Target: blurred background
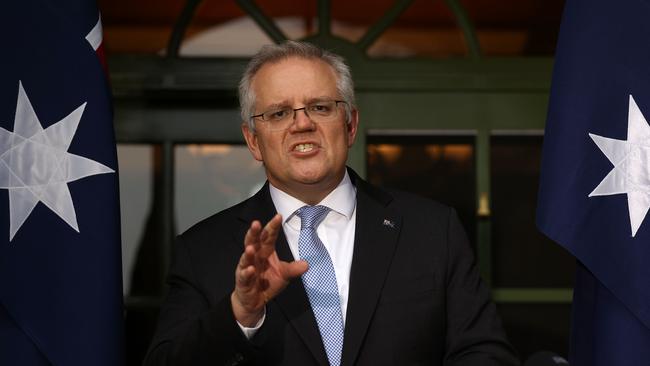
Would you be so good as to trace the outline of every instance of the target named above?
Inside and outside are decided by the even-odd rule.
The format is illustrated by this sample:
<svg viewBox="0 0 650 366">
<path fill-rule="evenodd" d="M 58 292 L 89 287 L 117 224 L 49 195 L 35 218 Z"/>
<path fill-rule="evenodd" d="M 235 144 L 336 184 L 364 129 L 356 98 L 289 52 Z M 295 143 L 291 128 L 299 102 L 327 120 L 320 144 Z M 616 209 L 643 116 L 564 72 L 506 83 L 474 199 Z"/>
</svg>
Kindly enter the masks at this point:
<svg viewBox="0 0 650 366">
<path fill-rule="evenodd" d="M 555 45 L 563 6 L 562 0 L 257 0 L 99 0 L 104 27 L 104 42 L 113 89 L 121 189 L 124 296 L 126 307 L 128 365 L 140 365 L 154 329 L 158 310 L 166 290 L 164 282 L 173 237 L 199 220 L 250 196 L 265 182 L 263 167 L 252 159 L 241 138 L 236 86 L 246 61 L 261 45 L 288 39 L 305 39 L 343 55 L 352 67 L 362 127 L 348 164 L 373 183 L 414 192 L 456 207 L 474 247 L 483 278 L 488 282 L 509 336 L 523 360 L 538 350 L 552 350 L 566 357 L 575 259 L 536 230 L 534 220 L 543 133 Z"/>
</svg>

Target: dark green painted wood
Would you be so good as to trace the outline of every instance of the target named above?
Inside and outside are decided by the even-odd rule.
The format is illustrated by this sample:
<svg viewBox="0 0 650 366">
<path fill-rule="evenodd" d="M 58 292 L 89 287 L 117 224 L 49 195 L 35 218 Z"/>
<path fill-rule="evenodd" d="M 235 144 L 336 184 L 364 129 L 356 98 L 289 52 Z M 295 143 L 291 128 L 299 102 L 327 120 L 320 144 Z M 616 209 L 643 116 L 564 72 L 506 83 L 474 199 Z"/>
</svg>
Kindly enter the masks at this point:
<svg viewBox="0 0 650 366">
<path fill-rule="evenodd" d="M 552 303 L 569 304 L 572 302 L 573 290 L 569 288 L 502 288 L 492 290 L 492 296 L 495 302 L 502 303 Z"/>
<path fill-rule="evenodd" d="M 475 238 L 477 245 L 477 261 L 483 278 L 490 286 L 492 283 L 492 253 L 491 230 L 491 222 L 489 217 L 490 187 L 490 171 L 489 167 L 490 161 L 490 131 L 486 128 L 482 128 L 477 131 L 475 147 L 477 184 L 476 185 L 476 207 L 478 219 L 477 222 L 477 238 Z M 482 196 L 486 196 L 488 213 L 487 211 L 481 215 L 478 211 L 481 205 L 480 201 Z"/>
<path fill-rule="evenodd" d="M 408 7 L 412 4 L 414 0 L 396 0 L 393 4 L 382 16 L 380 19 L 371 26 L 357 43 L 357 47 L 365 53 L 370 46 L 381 36 Z"/>
<path fill-rule="evenodd" d="M 330 30 L 331 22 L 331 0 L 318 0 L 318 23 L 319 29 L 318 34 L 326 37 L 331 36 L 331 28 Z"/>
<path fill-rule="evenodd" d="M 267 17 L 254 1 L 250 0 L 236 0 L 237 3 L 257 24 L 275 43 L 280 43 L 288 39 L 279 27 L 275 24 L 271 18 Z"/>
<path fill-rule="evenodd" d="M 175 236 L 174 227 L 174 161 L 174 147 L 172 142 L 165 142 L 162 147 L 162 192 L 165 198 L 161 203 L 162 211 L 161 215 L 163 219 L 162 228 L 163 235 L 162 236 L 161 250 L 162 268 L 163 272 L 160 277 L 161 284 L 161 288 L 166 288 L 166 284 L 167 272 L 171 262 L 172 250 L 172 241 Z"/>
<path fill-rule="evenodd" d="M 194 15 L 196 10 L 202 1 L 203 0 L 187 0 L 180 15 L 174 25 L 166 50 L 166 57 L 171 58 L 178 58 L 180 46 L 184 38 L 187 29 Z"/>
<path fill-rule="evenodd" d="M 477 59 L 481 57 L 481 50 L 475 30 L 471 21 L 467 15 L 463 7 L 458 0 L 444 0 L 449 8 L 454 14 L 459 26 L 462 30 L 470 58 Z"/>
<path fill-rule="evenodd" d="M 354 46 L 337 38 L 331 38 L 331 43 L 344 47 L 339 50 L 351 52 L 351 57 L 346 56 L 351 65 L 357 93 L 387 91 L 419 92 L 424 91 L 434 91 L 452 93 L 475 91 L 484 93 L 503 92 L 513 92 L 518 94 L 539 93 L 547 94 L 550 87 L 550 79 L 552 67 L 552 58 L 489 58 L 476 61 L 464 59 L 438 60 L 411 59 L 407 60 L 383 59 L 360 59 Z M 154 98 L 166 93 L 176 98 L 187 99 L 187 92 L 201 92 L 205 94 L 189 94 L 194 98 L 208 97 L 220 94 L 236 96 L 236 89 L 247 60 L 239 58 L 180 58 L 171 60 L 152 55 L 143 56 L 127 55 L 118 55 L 110 58 L 109 63 L 114 94 L 116 97 L 141 96 Z"/>
</svg>

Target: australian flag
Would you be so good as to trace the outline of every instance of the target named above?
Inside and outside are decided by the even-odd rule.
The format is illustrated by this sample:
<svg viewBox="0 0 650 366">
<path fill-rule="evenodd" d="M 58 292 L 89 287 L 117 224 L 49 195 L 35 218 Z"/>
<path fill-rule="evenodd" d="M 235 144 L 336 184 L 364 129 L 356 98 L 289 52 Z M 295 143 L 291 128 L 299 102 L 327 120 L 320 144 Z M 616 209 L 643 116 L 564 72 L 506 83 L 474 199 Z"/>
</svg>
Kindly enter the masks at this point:
<svg viewBox="0 0 650 366">
<path fill-rule="evenodd" d="M 100 15 L 94 0 L 22 0 L 4 2 L 0 14 L 1 59 L 0 64 L 0 365 L 114 366 L 122 363 L 123 322 L 117 163 L 112 118 L 111 101 L 105 72 L 101 62 L 102 36 Z"/>
<path fill-rule="evenodd" d="M 572 253 L 579 262 L 574 294 L 570 361 L 572 365 L 584 366 L 613 365 L 650 365 L 650 220 L 648 213 L 650 206 L 650 44 L 650 0 L 566 0 L 557 49 L 545 136 L 537 218 L 539 229 Z"/>
</svg>

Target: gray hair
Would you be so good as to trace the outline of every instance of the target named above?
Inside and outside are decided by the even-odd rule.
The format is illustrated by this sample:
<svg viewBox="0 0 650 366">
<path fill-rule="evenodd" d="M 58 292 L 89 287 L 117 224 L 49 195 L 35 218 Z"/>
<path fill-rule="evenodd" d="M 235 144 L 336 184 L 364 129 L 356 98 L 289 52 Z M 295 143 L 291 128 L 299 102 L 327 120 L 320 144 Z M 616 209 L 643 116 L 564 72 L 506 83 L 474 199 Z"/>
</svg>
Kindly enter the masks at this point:
<svg viewBox="0 0 650 366">
<path fill-rule="evenodd" d="M 333 53 L 306 42 L 301 42 L 289 40 L 281 44 L 272 44 L 263 46 L 252 58 L 248 64 L 240 81 L 239 86 L 239 94 L 240 108 L 242 120 L 247 122 L 249 127 L 253 132 L 255 128 L 254 121 L 249 117 L 254 114 L 255 99 L 255 95 L 251 87 L 253 79 L 257 72 L 267 63 L 275 63 L 293 57 L 321 60 L 332 67 L 337 77 L 336 83 L 338 92 L 342 100 L 347 103 L 346 110 L 346 121 L 349 123 L 351 119 L 351 110 L 356 107 L 354 92 L 354 87 L 349 66 L 347 65 L 342 57 Z"/>
</svg>

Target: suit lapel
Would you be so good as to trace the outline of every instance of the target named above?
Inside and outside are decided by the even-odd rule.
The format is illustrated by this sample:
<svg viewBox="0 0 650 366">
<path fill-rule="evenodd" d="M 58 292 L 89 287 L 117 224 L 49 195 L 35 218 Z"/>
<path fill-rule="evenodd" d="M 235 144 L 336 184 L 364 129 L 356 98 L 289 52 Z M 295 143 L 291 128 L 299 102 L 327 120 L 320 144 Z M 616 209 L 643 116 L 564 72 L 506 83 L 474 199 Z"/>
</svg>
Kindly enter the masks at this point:
<svg viewBox="0 0 650 366">
<path fill-rule="evenodd" d="M 398 241 L 401 225 L 401 215 L 386 207 L 392 198 L 388 194 L 369 185 L 354 174 L 357 191 L 357 204 L 354 252 L 350 276 L 349 298 L 347 310 L 342 361 L 342 365 L 350 365 L 354 364 L 377 305 L 395 250 Z"/>
<path fill-rule="evenodd" d="M 286 289 L 270 302 L 277 304 L 320 365 L 327 366 L 328 361 L 317 324 L 302 282 L 299 277 L 290 282 Z M 249 200 L 243 209 L 241 217 L 246 223 L 246 230 L 253 220 L 258 220 L 264 225 L 277 213 L 271 198 L 268 183 L 253 197 Z M 276 244 L 276 251 L 280 260 L 289 262 L 294 260 L 283 231 L 281 231 Z"/>
</svg>

